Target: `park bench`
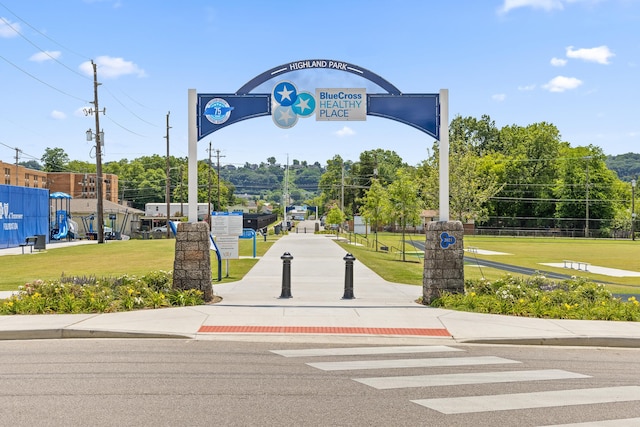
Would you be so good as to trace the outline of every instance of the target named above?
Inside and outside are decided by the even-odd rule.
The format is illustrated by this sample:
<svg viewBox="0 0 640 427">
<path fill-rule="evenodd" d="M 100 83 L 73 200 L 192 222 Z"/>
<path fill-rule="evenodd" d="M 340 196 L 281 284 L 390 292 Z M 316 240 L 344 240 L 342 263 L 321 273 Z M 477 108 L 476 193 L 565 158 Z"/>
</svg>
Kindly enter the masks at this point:
<svg viewBox="0 0 640 427">
<path fill-rule="evenodd" d="M 30 249 L 31 254 L 33 250 L 33 248 L 37 240 L 37 236 L 30 236 L 25 239 L 25 242 L 21 243 L 20 244 L 22 250 L 22 254 L 24 254 L 24 248 L 28 246 Z"/>
<path fill-rule="evenodd" d="M 588 271 L 588 266 L 591 265 L 590 263 L 578 261 L 564 260 L 563 259 L 564 267 L 565 268 L 569 268 L 573 269 L 577 267 L 577 271 L 578 270 Z M 575 263 L 576 267 L 573 267 Z"/>
</svg>

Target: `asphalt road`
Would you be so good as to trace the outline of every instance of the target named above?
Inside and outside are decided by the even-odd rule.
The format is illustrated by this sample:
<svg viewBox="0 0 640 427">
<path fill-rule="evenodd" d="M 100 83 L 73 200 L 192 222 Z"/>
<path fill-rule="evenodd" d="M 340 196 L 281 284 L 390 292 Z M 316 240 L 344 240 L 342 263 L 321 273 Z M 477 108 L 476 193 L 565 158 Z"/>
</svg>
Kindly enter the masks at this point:
<svg viewBox="0 0 640 427">
<path fill-rule="evenodd" d="M 344 343 L 326 344 L 313 343 L 196 341 L 188 340 L 66 340 L 51 341 L 0 341 L 0 393 L 3 411 L 0 426 L 175 426 L 283 426 L 378 426 L 417 425 L 534 426 L 603 421 L 611 419 L 626 419 L 625 425 L 638 425 L 640 418 L 640 349 L 447 345 L 431 340 L 421 347 L 357 346 Z"/>
</svg>

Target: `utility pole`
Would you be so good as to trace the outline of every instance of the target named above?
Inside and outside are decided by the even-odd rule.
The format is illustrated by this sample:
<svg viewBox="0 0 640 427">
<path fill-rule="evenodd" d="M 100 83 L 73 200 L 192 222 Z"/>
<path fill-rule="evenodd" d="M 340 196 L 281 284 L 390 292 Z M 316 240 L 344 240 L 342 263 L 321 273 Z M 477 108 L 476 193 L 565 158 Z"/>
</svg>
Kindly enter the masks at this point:
<svg viewBox="0 0 640 427">
<path fill-rule="evenodd" d="M 100 84 L 97 80 L 97 64 L 92 61 L 91 62 L 93 68 L 94 80 L 94 99 L 93 103 L 95 108 L 95 120 L 96 130 L 95 134 L 96 144 L 96 176 L 97 198 L 97 211 L 98 233 L 98 244 L 104 243 L 104 218 L 103 195 L 102 157 L 102 139 L 103 134 L 100 130 L 99 115 L 100 111 L 98 101 L 98 87 Z"/>
<path fill-rule="evenodd" d="M 15 148 L 16 153 L 15 157 L 16 173 L 16 186 L 18 186 L 18 178 L 19 174 L 18 170 L 19 154 L 21 151 L 19 148 Z"/>
<path fill-rule="evenodd" d="M 171 238 L 171 232 L 169 223 L 170 221 L 170 156 L 169 129 L 170 129 L 169 122 L 170 110 L 166 116 L 166 175 L 165 197 L 166 201 L 166 218 L 167 238 Z"/>
<path fill-rule="evenodd" d="M 220 185 L 220 157 L 226 157 L 220 155 L 220 150 L 218 149 L 216 150 L 217 162 L 217 208 L 218 212 L 221 208 L 220 209 L 221 204 Z"/>
</svg>

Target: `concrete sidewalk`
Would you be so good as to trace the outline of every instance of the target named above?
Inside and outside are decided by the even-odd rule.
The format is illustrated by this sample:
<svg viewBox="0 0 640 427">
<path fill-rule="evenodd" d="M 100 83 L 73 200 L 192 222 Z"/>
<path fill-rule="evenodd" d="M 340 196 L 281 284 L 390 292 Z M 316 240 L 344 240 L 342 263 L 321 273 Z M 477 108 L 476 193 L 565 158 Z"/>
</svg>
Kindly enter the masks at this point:
<svg viewBox="0 0 640 427">
<path fill-rule="evenodd" d="M 320 342 L 423 344 L 428 341 L 447 342 L 609 346 L 640 347 L 640 322 L 616 322 L 536 319 L 460 312 L 426 307 L 414 302 L 422 293 L 421 287 L 386 282 L 357 260 L 354 264 L 354 299 L 343 299 L 345 276 L 345 251 L 326 235 L 291 233 L 278 240 L 242 281 L 214 286 L 214 293 L 223 298 L 220 303 L 201 306 L 102 314 L 11 316 L 0 316 L 0 339 L 76 338 L 85 337 L 179 337 L 208 340 L 224 340 Z M 285 252 L 291 253 L 291 298 L 281 299 L 283 262 L 280 258 Z"/>
</svg>

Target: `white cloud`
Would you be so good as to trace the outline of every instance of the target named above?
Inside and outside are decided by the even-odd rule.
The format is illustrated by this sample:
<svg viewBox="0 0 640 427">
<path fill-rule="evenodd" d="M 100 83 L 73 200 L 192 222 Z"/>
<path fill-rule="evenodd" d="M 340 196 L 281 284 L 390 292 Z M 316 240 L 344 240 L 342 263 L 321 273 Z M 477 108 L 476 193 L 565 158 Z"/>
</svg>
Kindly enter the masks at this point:
<svg viewBox="0 0 640 427">
<path fill-rule="evenodd" d="M 501 102 L 505 100 L 506 98 L 506 94 L 496 94 L 492 95 L 492 100 L 499 102 Z"/>
<path fill-rule="evenodd" d="M 502 14 L 505 14 L 514 9 L 525 7 L 529 7 L 533 9 L 540 9 L 546 11 L 559 10 L 563 10 L 566 5 L 572 3 L 596 3 L 602 0 L 504 0 L 502 7 L 497 11 Z"/>
<path fill-rule="evenodd" d="M 355 131 L 347 126 L 344 126 L 344 127 L 336 132 L 335 133 L 337 136 L 342 137 L 348 136 L 355 135 Z"/>
<path fill-rule="evenodd" d="M 616 55 L 610 51 L 608 47 L 603 45 L 598 47 L 593 48 L 589 48 L 573 49 L 573 45 L 566 48 L 566 53 L 567 57 L 572 58 L 581 59 L 585 61 L 592 62 L 596 62 L 602 64 L 609 64 L 609 58 L 610 58 Z"/>
<path fill-rule="evenodd" d="M 533 9 L 541 9 L 547 11 L 556 9 L 561 10 L 563 9 L 563 0 L 504 0 L 503 6 L 499 10 L 499 12 L 505 14 L 514 9 L 525 7 L 529 7 Z"/>
<path fill-rule="evenodd" d="M 97 65 L 97 71 L 99 78 L 116 78 L 125 75 L 136 75 L 139 77 L 146 77 L 146 72 L 131 61 L 126 61 L 122 58 L 117 58 L 106 56 L 98 56 L 95 61 Z M 89 61 L 81 64 L 79 69 L 86 74 L 92 76 L 93 74 L 93 67 Z"/>
<path fill-rule="evenodd" d="M 2 17 L 0 20 L 0 38 L 9 38 L 17 36 L 21 30 L 20 23 L 12 23 L 6 18 Z"/>
<path fill-rule="evenodd" d="M 557 76 L 551 80 L 546 84 L 542 87 L 551 92 L 563 92 L 567 90 L 571 90 L 576 88 L 580 86 L 583 82 L 577 78 L 561 76 Z"/>
<path fill-rule="evenodd" d="M 556 57 L 552 58 L 550 62 L 552 66 L 559 67 L 565 66 L 566 65 L 568 61 L 566 59 L 558 58 L 554 58 Z"/>
<path fill-rule="evenodd" d="M 30 61 L 39 62 L 43 62 L 59 58 L 61 56 L 61 52 L 59 51 L 42 51 L 32 55 L 29 59 Z"/>
<path fill-rule="evenodd" d="M 536 87 L 536 85 L 534 84 L 530 84 L 532 85 L 518 86 L 518 90 L 523 91 L 530 91 L 535 89 Z"/>
<path fill-rule="evenodd" d="M 62 112 L 57 110 L 53 110 L 50 114 L 50 117 L 57 120 L 62 120 L 67 118 L 66 114 Z"/>
</svg>

